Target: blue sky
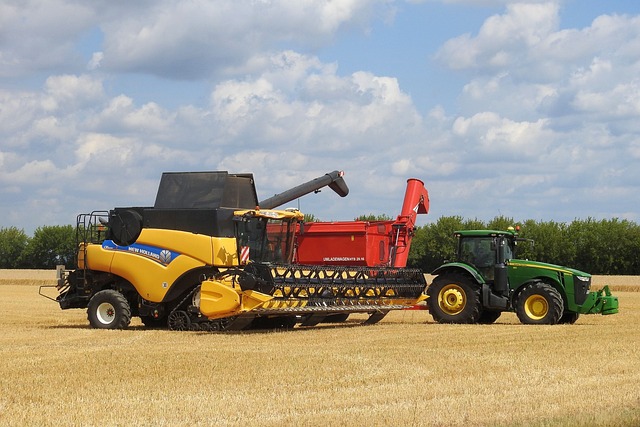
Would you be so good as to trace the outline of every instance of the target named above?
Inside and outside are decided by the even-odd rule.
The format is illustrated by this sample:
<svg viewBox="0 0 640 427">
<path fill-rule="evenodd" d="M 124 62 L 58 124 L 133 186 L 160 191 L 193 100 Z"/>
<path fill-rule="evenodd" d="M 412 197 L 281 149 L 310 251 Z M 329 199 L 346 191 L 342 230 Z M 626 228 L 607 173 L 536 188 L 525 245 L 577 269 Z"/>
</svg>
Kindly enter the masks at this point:
<svg viewBox="0 0 640 427">
<path fill-rule="evenodd" d="M 349 220 L 362 213 L 398 215 L 407 178 L 421 178 L 431 194 L 431 214 L 420 219 L 422 224 L 450 214 L 487 220 L 499 215 L 525 219 L 567 221 L 586 217 L 640 219 L 637 200 L 640 180 L 640 3 L 629 1 L 561 0 L 536 1 L 470 0 L 212 1 L 150 1 L 128 2 L 54 0 L 2 2 L 0 10 L 0 227 L 16 226 L 30 233 L 40 225 L 73 224 L 78 213 L 121 206 L 152 205 L 162 171 L 216 170 L 254 174 L 260 199 L 336 169 L 345 171 L 351 193 L 343 200 L 328 190 L 300 199 L 300 209 L 324 220 Z"/>
</svg>

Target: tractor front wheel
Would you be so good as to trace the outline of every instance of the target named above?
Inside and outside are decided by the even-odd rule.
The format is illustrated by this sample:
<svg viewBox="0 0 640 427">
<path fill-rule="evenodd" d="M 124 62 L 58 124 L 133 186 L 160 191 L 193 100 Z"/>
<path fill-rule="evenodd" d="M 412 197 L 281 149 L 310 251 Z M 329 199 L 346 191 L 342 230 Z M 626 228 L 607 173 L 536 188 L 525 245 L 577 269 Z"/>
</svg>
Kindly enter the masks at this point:
<svg viewBox="0 0 640 427">
<path fill-rule="evenodd" d="M 459 274 L 450 274 L 436 277 L 432 283 L 427 289 L 427 294 L 429 297 L 427 301 L 428 308 L 434 320 L 440 323 L 456 323 L 461 324 L 476 323 L 480 316 L 481 305 L 480 302 L 480 287 L 467 276 Z"/>
<path fill-rule="evenodd" d="M 131 319 L 131 311 L 129 303 L 121 293 L 115 290 L 108 289 L 97 292 L 90 300 L 88 304 L 88 319 L 92 327 L 102 329 L 124 329 L 128 327 Z"/>
<path fill-rule="evenodd" d="M 493 323 L 501 316 L 502 312 L 498 311 L 484 310 L 481 314 L 478 320 L 479 325 L 480 324 L 491 324 Z"/>
<path fill-rule="evenodd" d="M 559 292 L 550 285 L 542 282 L 536 282 L 525 286 L 517 296 L 516 305 L 516 313 L 522 324 L 547 324 L 551 325 L 556 324 L 560 321 L 564 308 L 563 300 Z"/>
<path fill-rule="evenodd" d="M 580 315 L 579 313 L 571 312 L 565 312 L 560 319 L 558 323 L 563 324 L 574 324 L 578 319 Z"/>
</svg>

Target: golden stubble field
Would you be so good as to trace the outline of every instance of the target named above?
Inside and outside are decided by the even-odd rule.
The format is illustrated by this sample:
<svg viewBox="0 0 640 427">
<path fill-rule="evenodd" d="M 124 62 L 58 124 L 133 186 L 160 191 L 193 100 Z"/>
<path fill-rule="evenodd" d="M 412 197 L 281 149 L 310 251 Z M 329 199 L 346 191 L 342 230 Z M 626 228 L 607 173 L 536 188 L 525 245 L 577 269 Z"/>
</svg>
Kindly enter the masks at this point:
<svg viewBox="0 0 640 427">
<path fill-rule="evenodd" d="M 594 284 L 610 283 L 620 299 L 621 313 L 611 316 L 582 316 L 575 325 L 521 326 L 513 314 L 504 314 L 495 325 L 438 325 L 426 311 L 396 311 L 375 326 L 361 326 L 349 320 L 346 324 L 277 332 L 213 333 L 146 330 L 136 321 L 125 331 L 90 330 L 84 310 L 60 310 L 57 304 L 38 295 L 38 285 L 54 283 L 52 271 L 0 271 L 0 425 L 165 426 L 392 426 L 639 426 L 640 422 L 640 277 L 596 277 Z"/>
</svg>

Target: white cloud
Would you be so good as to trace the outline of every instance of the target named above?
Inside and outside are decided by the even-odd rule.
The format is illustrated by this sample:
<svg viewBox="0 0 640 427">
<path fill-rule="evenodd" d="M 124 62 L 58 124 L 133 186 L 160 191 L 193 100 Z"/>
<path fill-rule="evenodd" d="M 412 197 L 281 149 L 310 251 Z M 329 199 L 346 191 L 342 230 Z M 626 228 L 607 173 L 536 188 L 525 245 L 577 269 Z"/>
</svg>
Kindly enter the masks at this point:
<svg viewBox="0 0 640 427">
<path fill-rule="evenodd" d="M 494 15 L 486 20 L 475 38 L 470 33 L 452 39 L 446 42 L 438 53 L 438 58 L 447 64 L 451 69 L 480 68 L 499 69 L 522 60 L 521 56 L 529 53 L 532 47 L 540 45 L 559 25 L 558 13 L 559 7 L 556 3 L 549 2 L 544 4 L 526 3 L 508 4 L 506 13 L 502 15 Z"/>
<path fill-rule="evenodd" d="M 104 96 L 103 88 L 101 81 L 90 76 L 84 75 L 60 75 L 47 78 L 45 85 L 45 91 L 47 95 L 43 100 L 43 105 L 46 110 L 53 110 L 61 108 L 74 109 L 86 105 L 91 105 L 101 100 Z"/>
<path fill-rule="evenodd" d="M 63 0 L 53 0 L 44 2 L 35 1 L 17 2 L 0 2 L 0 77 L 16 77 L 35 70 L 50 69 L 67 70 L 79 63 L 80 58 L 75 51 L 74 44 L 78 35 L 95 24 L 96 12 L 88 3 Z"/>
<path fill-rule="evenodd" d="M 395 2 L 355 0 L 342 2 L 232 1 L 89 3 L 56 0 L 51 4 L 67 14 L 79 9 L 83 20 L 70 16 L 68 28 L 54 29 L 48 19 L 48 3 L 0 4 L 0 75 L 15 77 L 19 71 L 40 82 L 40 88 L 8 84 L 0 88 L 0 187 L 5 203 L 0 215 L 18 221 L 29 208 L 50 209 L 48 220 L 69 224 L 77 212 L 114 206 L 152 204 L 161 171 L 222 169 L 254 173 L 261 199 L 337 168 L 344 170 L 352 193 L 343 200 L 328 191 L 304 199 L 304 209 L 324 219 L 347 219 L 369 211 L 392 214 L 399 208 L 407 177 L 423 178 L 432 195 L 432 215 L 491 217 L 499 212 L 520 217 L 571 219 L 598 206 L 615 205 L 615 211 L 629 215 L 640 180 L 635 164 L 640 157 L 640 92 L 639 88 L 640 22 L 637 16 L 603 15 L 584 28 L 560 28 L 561 2 L 486 1 L 482 4 L 505 5 L 504 12 L 487 17 L 482 25 L 443 44 L 435 57 L 462 80 L 455 109 L 434 105 L 421 112 L 401 72 L 377 73 L 365 65 L 343 73 L 340 62 L 309 53 L 339 37 L 345 28 L 363 28 L 393 10 Z M 202 79 L 211 85 L 194 99 L 182 98 L 172 104 L 166 100 L 175 89 L 171 78 Z M 100 22 L 100 38 L 81 52 L 73 45 Z M 23 36 L 41 27 L 32 40 L 19 40 Z M 152 84 L 144 80 L 148 75 L 161 76 Z M 392 61 L 379 60 L 392 71 Z M 29 226 L 43 225 L 34 217 Z M 426 52 L 411 51 L 418 58 Z"/>
<path fill-rule="evenodd" d="M 342 27 L 354 25 L 366 26 L 372 15 L 374 9 L 386 7 L 383 0 L 352 0 L 336 2 L 320 2 L 309 0 L 293 2 L 282 0 L 251 2 L 240 2 L 224 0 L 213 3 L 204 1 L 182 2 L 160 1 L 145 9 L 134 6 L 129 12 L 103 25 L 105 36 L 102 65 L 112 70 L 128 70 L 184 79 L 211 75 L 226 69 L 241 67 L 257 53 L 269 49 L 273 44 L 286 43 L 320 46 L 330 41 Z"/>
</svg>

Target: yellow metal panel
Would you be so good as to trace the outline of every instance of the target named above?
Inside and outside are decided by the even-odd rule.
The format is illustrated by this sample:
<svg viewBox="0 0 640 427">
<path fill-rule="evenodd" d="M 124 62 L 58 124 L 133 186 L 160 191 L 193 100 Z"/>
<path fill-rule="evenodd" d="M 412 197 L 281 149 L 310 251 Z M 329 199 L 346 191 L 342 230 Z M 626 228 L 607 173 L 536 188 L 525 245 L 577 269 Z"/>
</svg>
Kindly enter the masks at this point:
<svg viewBox="0 0 640 427">
<path fill-rule="evenodd" d="M 196 259 L 206 264 L 212 264 L 213 257 L 212 240 L 210 236 L 189 232 L 174 230 L 154 229 L 144 228 L 137 239 L 136 243 L 154 246 L 180 253 Z"/>
<path fill-rule="evenodd" d="M 145 299 L 152 302 L 161 302 L 171 285 L 184 273 L 188 271 L 206 265 L 201 261 L 190 257 L 184 254 L 175 258 L 166 266 L 150 258 L 144 257 L 134 253 L 122 251 L 114 251 L 113 260 L 111 270 L 112 273 L 122 277 L 131 282 L 141 296 Z"/>
<path fill-rule="evenodd" d="M 223 267 L 239 266 L 236 238 L 222 238 L 212 237 L 211 241 L 213 253 L 213 265 Z"/>
<path fill-rule="evenodd" d="M 221 282 L 212 280 L 207 280 L 202 282 L 200 298 L 200 309 L 201 313 L 209 318 L 219 317 L 233 314 L 239 310 L 240 304 L 240 296 L 237 291 Z"/>
<path fill-rule="evenodd" d="M 110 270 L 112 260 L 114 255 L 113 251 L 104 250 L 101 245 L 97 244 L 87 244 L 86 249 L 86 257 L 84 261 L 84 265 L 89 269 L 98 271 L 109 272 Z"/>
</svg>

